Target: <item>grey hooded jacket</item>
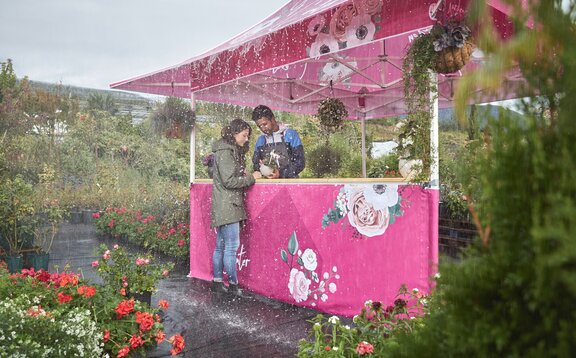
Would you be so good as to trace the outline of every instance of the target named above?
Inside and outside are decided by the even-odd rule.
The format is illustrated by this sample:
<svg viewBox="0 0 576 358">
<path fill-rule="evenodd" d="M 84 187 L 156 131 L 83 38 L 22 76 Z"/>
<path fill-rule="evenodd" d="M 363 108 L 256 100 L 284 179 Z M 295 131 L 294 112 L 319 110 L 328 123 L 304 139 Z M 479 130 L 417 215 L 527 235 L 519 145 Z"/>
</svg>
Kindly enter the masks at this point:
<svg viewBox="0 0 576 358">
<path fill-rule="evenodd" d="M 212 143 L 212 149 L 214 153 L 214 169 L 212 199 L 211 226 L 216 227 L 245 220 L 247 217 L 244 205 L 244 189 L 254 184 L 256 179 L 251 175 L 245 175 L 244 169 L 240 165 L 240 153 L 237 146 L 228 143 L 222 139 Z"/>
</svg>

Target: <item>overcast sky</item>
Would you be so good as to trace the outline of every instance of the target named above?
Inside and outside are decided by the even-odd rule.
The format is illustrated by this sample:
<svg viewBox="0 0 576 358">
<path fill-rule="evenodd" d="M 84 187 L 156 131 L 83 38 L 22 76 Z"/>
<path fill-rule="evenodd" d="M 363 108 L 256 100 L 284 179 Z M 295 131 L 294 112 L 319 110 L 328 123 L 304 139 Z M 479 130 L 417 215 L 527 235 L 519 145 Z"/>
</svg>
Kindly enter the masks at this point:
<svg viewBox="0 0 576 358">
<path fill-rule="evenodd" d="M 216 46 L 254 25 L 283 6 L 289 0 L 56 0 L 0 0 L 0 61 L 5 62 L 7 58 L 12 58 L 16 75 L 20 78 L 26 76 L 33 80 L 94 88 L 109 89 L 109 84 L 174 65 Z"/>
</svg>

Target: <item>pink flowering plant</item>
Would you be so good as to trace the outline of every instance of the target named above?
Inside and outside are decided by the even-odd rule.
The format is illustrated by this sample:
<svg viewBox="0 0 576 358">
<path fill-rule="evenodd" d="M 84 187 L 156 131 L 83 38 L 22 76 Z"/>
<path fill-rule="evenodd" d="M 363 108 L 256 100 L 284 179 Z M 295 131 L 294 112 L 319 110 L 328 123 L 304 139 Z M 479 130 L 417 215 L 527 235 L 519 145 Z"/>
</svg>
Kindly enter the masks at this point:
<svg viewBox="0 0 576 358">
<path fill-rule="evenodd" d="M 189 224 L 185 223 L 178 223 L 174 225 L 160 225 L 159 229 L 156 232 L 154 243 L 157 250 L 173 257 L 178 258 L 185 258 L 189 257 L 189 249 L 190 245 L 189 236 L 190 238 L 189 229 Z"/>
<path fill-rule="evenodd" d="M 132 293 L 136 293 L 155 292 L 158 281 L 168 276 L 170 271 L 175 267 L 173 263 L 160 264 L 155 262 L 152 254 L 132 253 L 127 252 L 124 247 L 116 244 L 111 248 L 102 243 L 96 253 L 100 258 L 91 264 L 96 270 L 106 285 L 110 286 L 114 291 L 126 296 Z"/>
<path fill-rule="evenodd" d="M 94 213 L 93 216 L 98 232 L 103 235 L 125 240 L 142 247 L 148 250 L 162 253 L 178 259 L 185 259 L 189 257 L 189 227 L 188 223 L 178 222 L 169 218 L 162 221 L 152 215 L 148 215 L 144 214 L 140 211 L 131 211 L 124 208 L 109 208 L 104 212 Z"/>
<path fill-rule="evenodd" d="M 385 307 L 381 301 L 366 301 L 359 314 L 355 316 L 351 322 L 343 323 L 338 316 L 332 316 L 328 318 L 321 314 L 309 321 L 313 325 L 308 339 L 301 340 L 299 346 L 298 357 L 356 357 L 360 356 L 375 357 L 386 356 L 387 348 L 397 344 L 396 337 L 400 334 L 410 333 L 416 328 L 422 324 L 422 316 L 428 313 L 427 297 L 416 288 L 410 291 L 406 287 L 402 286 L 393 304 Z"/>
</svg>

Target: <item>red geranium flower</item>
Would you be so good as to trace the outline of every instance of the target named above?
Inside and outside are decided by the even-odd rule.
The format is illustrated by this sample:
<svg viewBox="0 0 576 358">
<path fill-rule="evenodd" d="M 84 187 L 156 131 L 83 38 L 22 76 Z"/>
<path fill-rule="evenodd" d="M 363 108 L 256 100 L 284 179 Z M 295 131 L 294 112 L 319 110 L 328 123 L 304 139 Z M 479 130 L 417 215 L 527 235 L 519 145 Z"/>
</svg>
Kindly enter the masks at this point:
<svg viewBox="0 0 576 358">
<path fill-rule="evenodd" d="M 132 336 L 130 339 L 130 345 L 132 349 L 135 349 L 144 344 L 144 343 L 141 337 L 140 336 L 132 335 Z"/>
<path fill-rule="evenodd" d="M 141 331 L 147 331 L 151 329 L 154 323 L 154 319 L 152 315 L 152 314 L 145 312 L 141 312 L 137 311 L 136 314 L 136 323 L 138 323 Z"/>
<path fill-rule="evenodd" d="M 119 303 L 115 310 L 118 314 L 118 319 L 119 319 L 128 314 L 134 311 L 134 301 L 135 300 L 131 299 L 129 300 L 125 300 Z"/>
<path fill-rule="evenodd" d="M 130 348 L 128 346 L 124 346 L 123 348 L 119 350 L 117 357 L 118 358 L 120 358 L 127 357 L 130 351 Z"/>
<path fill-rule="evenodd" d="M 161 299 L 158 303 L 158 307 L 165 309 L 168 309 L 169 306 L 168 301 Z"/>
<path fill-rule="evenodd" d="M 68 302 L 72 300 L 73 298 L 72 296 L 64 294 L 65 293 L 59 292 L 57 296 L 58 296 L 58 299 L 57 299 L 60 304 Z"/>
<path fill-rule="evenodd" d="M 363 341 L 359 343 L 356 348 L 356 352 L 360 355 L 369 354 L 373 353 L 374 349 L 374 347 L 369 343 L 365 341 Z"/>
<path fill-rule="evenodd" d="M 104 342 L 107 342 L 109 340 L 110 336 L 110 331 L 108 330 L 104 330 L 103 339 Z"/>
<path fill-rule="evenodd" d="M 180 353 L 184 348 L 185 347 L 185 343 L 184 338 L 180 335 L 173 335 L 169 340 L 173 347 L 170 351 L 171 355 L 176 355 Z"/>
<path fill-rule="evenodd" d="M 155 336 L 155 337 L 157 344 L 159 344 L 164 340 L 166 335 L 162 330 L 158 330 L 158 331 Z"/>
</svg>

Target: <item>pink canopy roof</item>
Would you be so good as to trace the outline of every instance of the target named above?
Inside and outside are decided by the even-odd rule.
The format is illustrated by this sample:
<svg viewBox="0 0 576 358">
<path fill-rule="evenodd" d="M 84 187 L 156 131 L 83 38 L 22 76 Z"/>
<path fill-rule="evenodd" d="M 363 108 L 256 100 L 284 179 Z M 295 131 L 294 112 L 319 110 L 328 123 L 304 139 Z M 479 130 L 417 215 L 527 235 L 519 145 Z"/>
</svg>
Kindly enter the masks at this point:
<svg viewBox="0 0 576 358">
<path fill-rule="evenodd" d="M 350 118 L 377 118 L 405 113 L 401 75 L 402 59 L 410 42 L 420 33 L 429 30 L 439 9 L 446 16 L 463 14 L 469 0 L 292 0 L 272 15 L 246 31 L 207 52 L 172 67 L 112 84 L 111 88 L 171 96 L 190 98 L 193 91 L 197 100 L 252 106 L 264 103 L 274 109 L 311 114 L 316 113 L 318 102 L 327 97 L 339 97 L 347 107 Z M 483 59 L 480 53 L 475 52 L 463 70 L 449 75 L 439 75 L 439 108 L 451 107 L 456 81 L 462 74 L 480 65 Z M 506 7 L 498 1 L 488 1 L 495 27 L 502 38 L 509 38 L 514 28 L 507 17 Z M 508 94 L 486 95 L 479 88 L 477 100 L 481 102 L 506 99 Z M 517 71 L 506 79 L 507 86 L 513 87 L 522 79 Z"/>
</svg>

